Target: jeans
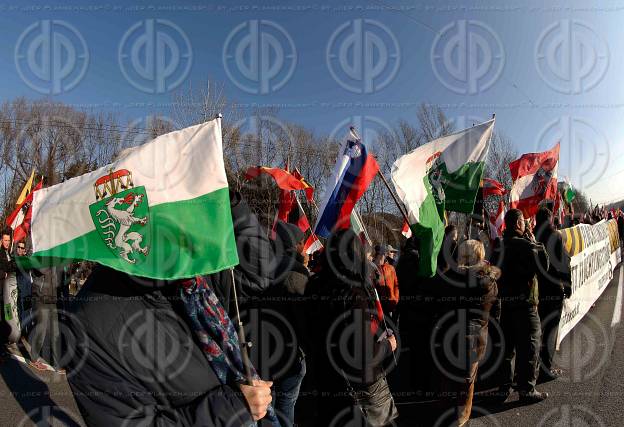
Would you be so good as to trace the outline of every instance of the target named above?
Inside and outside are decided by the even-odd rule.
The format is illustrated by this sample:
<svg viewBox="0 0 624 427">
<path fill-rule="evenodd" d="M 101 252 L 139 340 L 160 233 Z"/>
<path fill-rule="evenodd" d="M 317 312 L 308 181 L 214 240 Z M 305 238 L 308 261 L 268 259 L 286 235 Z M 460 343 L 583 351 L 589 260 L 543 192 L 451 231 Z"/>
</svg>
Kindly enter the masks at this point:
<svg viewBox="0 0 624 427">
<path fill-rule="evenodd" d="M 502 306 L 501 325 L 504 337 L 505 355 L 502 365 L 502 373 L 503 387 L 510 388 L 514 378 L 514 369 L 512 369 L 512 362 L 515 354 L 515 373 L 517 377 L 518 392 L 525 393 L 534 391 L 539 371 L 539 356 L 541 344 L 541 328 L 539 315 L 536 307 L 508 307 Z"/>
<path fill-rule="evenodd" d="M 281 423 L 283 427 L 291 427 L 294 423 L 295 406 L 303 379 L 306 373 L 306 363 L 304 357 L 299 357 L 293 364 L 288 373 L 274 382 L 274 406 Z"/>
<path fill-rule="evenodd" d="M 60 358 L 61 354 L 60 345 L 60 337 L 58 321 L 58 317 L 56 305 L 52 304 L 37 304 L 35 310 L 36 324 L 32 332 L 31 349 L 31 353 L 33 360 L 43 359 L 56 368 L 60 367 Z M 44 346 L 46 335 L 49 341 L 49 345 L 47 348 Z"/>
</svg>

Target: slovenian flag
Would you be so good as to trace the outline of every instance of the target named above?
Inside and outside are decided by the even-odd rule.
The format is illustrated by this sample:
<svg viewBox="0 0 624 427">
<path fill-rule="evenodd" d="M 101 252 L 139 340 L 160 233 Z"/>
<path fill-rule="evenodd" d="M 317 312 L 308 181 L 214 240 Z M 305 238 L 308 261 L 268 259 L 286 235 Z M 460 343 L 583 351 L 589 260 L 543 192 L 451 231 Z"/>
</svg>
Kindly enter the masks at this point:
<svg viewBox="0 0 624 427">
<path fill-rule="evenodd" d="M 338 159 L 332 175 L 328 183 L 315 228 L 315 234 L 327 238 L 333 230 L 349 228 L 350 224 L 351 213 L 355 205 L 372 181 L 379 170 L 379 165 L 373 156 L 367 152 L 366 147 L 355 134 L 353 129 L 340 147 Z"/>
</svg>

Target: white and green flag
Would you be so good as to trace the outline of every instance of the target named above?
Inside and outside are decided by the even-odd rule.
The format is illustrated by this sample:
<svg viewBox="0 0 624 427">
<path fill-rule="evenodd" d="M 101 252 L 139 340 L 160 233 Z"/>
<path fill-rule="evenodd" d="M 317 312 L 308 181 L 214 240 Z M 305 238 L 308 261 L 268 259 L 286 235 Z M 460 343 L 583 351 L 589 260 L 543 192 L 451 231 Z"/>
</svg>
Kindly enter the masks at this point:
<svg viewBox="0 0 624 427">
<path fill-rule="evenodd" d="M 444 232 L 444 210 L 472 213 L 481 178 L 483 173 L 485 161 L 495 120 L 489 121 L 450 135 L 442 137 L 421 146 L 398 159 L 392 166 L 392 180 L 398 195 L 406 206 L 411 229 L 414 236 L 420 239 L 420 262 L 419 275 L 429 277 L 436 273 L 437 257 L 442 243 Z"/>
<path fill-rule="evenodd" d="M 77 259 L 93 261 L 130 274 L 159 279 L 176 279 L 215 272 L 238 264 L 230 207 L 228 184 L 224 167 L 222 148 L 221 118 L 163 135 L 143 145 L 126 151 L 113 163 L 95 171 L 34 193 L 31 230 L 33 255 L 23 263 L 32 266 L 53 264 Z"/>
</svg>

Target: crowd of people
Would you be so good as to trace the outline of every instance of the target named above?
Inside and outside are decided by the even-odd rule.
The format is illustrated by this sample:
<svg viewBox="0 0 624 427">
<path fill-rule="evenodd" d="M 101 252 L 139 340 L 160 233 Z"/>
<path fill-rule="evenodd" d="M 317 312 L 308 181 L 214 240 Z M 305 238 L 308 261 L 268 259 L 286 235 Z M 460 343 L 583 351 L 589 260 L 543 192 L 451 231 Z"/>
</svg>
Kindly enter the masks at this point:
<svg viewBox="0 0 624 427">
<path fill-rule="evenodd" d="M 76 296 L 67 299 L 68 266 L 24 271 L 15 264 L 15 256 L 28 253 L 25 241 L 12 245 L 10 233 L 3 234 L 0 255 L 0 276 L 17 282 L 21 332 L 20 342 L 3 345 L 10 356 L 18 345 L 29 343 L 32 368 L 65 373 L 87 426 L 133 425 L 276 426 L 306 425 L 339 426 L 358 418 L 373 426 L 388 426 L 400 416 L 388 376 L 407 365 L 414 400 L 437 400 L 441 411 L 451 406 L 458 426 L 465 425 L 470 417 L 475 389 L 483 379 L 495 391 L 486 395 L 496 404 L 503 404 L 515 388 L 522 403 L 536 403 L 549 396 L 536 388 L 539 382 L 553 380 L 562 373 L 553 364 L 556 333 L 564 299 L 570 295 L 569 261 L 550 209 L 541 207 L 532 226 L 516 208 L 506 212 L 504 237 L 484 245 L 482 233 L 462 237 L 457 226 L 447 225 L 435 277 L 419 276 L 420 241 L 411 236 L 399 250 L 381 242 L 373 246 L 349 229 L 337 230 L 326 240 L 325 248 L 309 257 L 304 251 L 305 234 L 295 225 L 277 221 L 273 240 L 238 193 L 230 191 L 231 209 L 240 264 L 232 269 L 186 280 L 168 281 L 140 278 L 97 265 Z M 488 378 L 480 377 L 487 348 L 495 338 L 504 343 L 499 364 L 487 367 Z M 503 335 L 496 338 L 489 329 L 494 321 Z M 447 345 L 450 333 L 460 333 L 452 348 Z M 66 331 L 59 337 L 59 306 Z"/>
</svg>

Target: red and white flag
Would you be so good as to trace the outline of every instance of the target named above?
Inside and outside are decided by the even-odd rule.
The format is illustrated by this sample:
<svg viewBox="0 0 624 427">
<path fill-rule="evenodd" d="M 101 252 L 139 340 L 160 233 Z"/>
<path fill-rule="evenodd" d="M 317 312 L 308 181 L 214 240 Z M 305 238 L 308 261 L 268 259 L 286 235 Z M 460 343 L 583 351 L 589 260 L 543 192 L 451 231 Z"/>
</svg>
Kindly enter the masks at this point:
<svg viewBox="0 0 624 427">
<path fill-rule="evenodd" d="M 24 239 L 29 234 L 32 215 L 32 203 L 34 192 L 42 188 L 43 183 L 41 180 L 19 205 L 9 216 L 6 221 L 7 225 L 13 230 L 13 241 L 16 243 Z"/>
<path fill-rule="evenodd" d="M 323 248 L 322 244 L 316 235 L 312 232 L 306 241 L 304 245 L 304 250 L 307 255 L 311 254 Z"/>
<path fill-rule="evenodd" d="M 412 235 L 412 233 L 411 229 L 406 221 L 404 221 L 401 233 L 402 233 L 402 235 L 409 239 Z"/>
<path fill-rule="evenodd" d="M 545 199 L 555 200 L 557 192 L 557 176 L 560 144 L 558 142 L 551 150 L 539 153 L 528 153 L 523 155 L 518 159 L 510 163 L 509 167 L 511 172 L 513 183 L 510 193 L 510 207 L 520 209 L 526 218 L 534 216 L 537 213 L 539 202 Z"/>
<path fill-rule="evenodd" d="M 493 179 L 489 178 L 483 178 L 482 182 L 483 200 L 490 196 L 504 196 L 507 192 L 503 184 Z"/>
<path fill-rule="evenodd" d="M 499 202 L 499 206 L 495 214 L 490 214 L 489 217 L 490 224 L 489 228 L 490 234 L 490 239 L 494 240 L 498 238 L 502 238 L 502 235 L 505 228 L 504 218 L 506 211 L 504 202 L 502 200 Z"/>
</svg>

